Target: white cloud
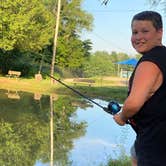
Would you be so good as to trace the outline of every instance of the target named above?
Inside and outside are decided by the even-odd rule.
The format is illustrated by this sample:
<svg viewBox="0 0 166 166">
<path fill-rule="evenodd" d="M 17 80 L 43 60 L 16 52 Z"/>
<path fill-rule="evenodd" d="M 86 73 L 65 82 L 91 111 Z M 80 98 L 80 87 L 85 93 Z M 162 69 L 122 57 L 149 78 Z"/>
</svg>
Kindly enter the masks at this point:
<svg viewBox="0 0 166 166">
<path fill-rule="evenodd" d="M 111 143 L 105 140 L 96 138 L 88 138 L 84 139 L 80 139 L 79 142 L 77 142 L 76 141 L 77 147 L 79 143 L 79 146 L 85 146 L 83 147 L 87 146 L 85 147 L 89 146 L 87 147 L 94 146 L 101 146 L 115 148 L 122 146 L 119 144 Z"/>
</svg>

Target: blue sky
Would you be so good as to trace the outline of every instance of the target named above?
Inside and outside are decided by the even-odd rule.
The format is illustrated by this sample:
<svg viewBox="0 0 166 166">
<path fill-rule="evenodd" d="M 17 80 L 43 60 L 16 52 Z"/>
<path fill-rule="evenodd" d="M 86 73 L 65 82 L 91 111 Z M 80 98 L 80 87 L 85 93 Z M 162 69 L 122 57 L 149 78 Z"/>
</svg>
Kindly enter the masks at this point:
<svg viewBox="0 0 166 166">
<path fill-rule="evenodd" d="M 120 52 L 124 52 L 129 54 L 130 55 L 135 55 L 136 53 L 134 49 L 132 47 L 130 40 L 131 32 L 130 23 L 132 18 L 135 14 L 144 10 L 154 10 L 159 12 L 163 17 L 163 22 L 165 22 L 164 12 L 161 10 L 162 6 L 158 6 L 157 8 L 152 8 L 148 2 L 148 0 L 112 0 L 106 5 L 108 6 L 102 5 L 100 0 L 84 0 L 83 3 L 83 7 L 88 13 L 92 14 L 94 18 L 93 27 L 93 31 L 91 32 L 83 32 L 83 39 L 89 39 L 92 41 L 93 45 L 93 52 L 98 50 L 102 51 L 106 51 L 110 53 L 113 51 Z M 164 37 L 163 44 L 165 44 L 165 31 L 164 33 Z"/>
</svg>

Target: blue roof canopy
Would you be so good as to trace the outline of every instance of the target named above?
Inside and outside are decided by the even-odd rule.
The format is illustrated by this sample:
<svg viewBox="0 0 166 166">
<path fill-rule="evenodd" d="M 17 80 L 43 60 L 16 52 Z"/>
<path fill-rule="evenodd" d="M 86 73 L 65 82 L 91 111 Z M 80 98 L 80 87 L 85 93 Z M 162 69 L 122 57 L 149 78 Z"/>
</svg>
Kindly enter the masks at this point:
<svg viewBox="0 0 166 166">
<path fill-rule="evenodd" d="M 126 60 L 118 62 L 117 63 L 117 64 L 128 65 L 134 66 L 135 67 L 138 61 L 137 59 L 133 58 L 131 59 Z"/>
</svg>

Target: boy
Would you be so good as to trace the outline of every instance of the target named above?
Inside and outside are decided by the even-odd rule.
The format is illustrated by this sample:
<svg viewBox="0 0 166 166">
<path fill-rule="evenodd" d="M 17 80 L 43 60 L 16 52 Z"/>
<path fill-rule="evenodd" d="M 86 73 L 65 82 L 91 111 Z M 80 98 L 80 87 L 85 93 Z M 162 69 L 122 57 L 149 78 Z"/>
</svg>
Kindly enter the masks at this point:
<svg viewBox="0 0 166 166">
<path fill-rule="evenodd" d="M 166 145 L 166 91 L 166 47 L 162 45 L 163 26 L 161 16 L 159 13 L 152 11 L 145 11 L 135 15 L 132 20 L 131 26 L 132 32 L 131 41 L 132 45 L 138 53 L 142 54 L 142 56 L 138 62 L 132 75 L 129 81 L 129 92 L 128 96 L 125 101 L 121 112 L 113 117 L 116 123 L 123 126 L 128 121 L 136 132 L 136 140 L 134 145 L 134 149 L 136 152 L 137 166 L 164 166 L 166 161 L 166 151 L 165 153 Z"/>
</svg>

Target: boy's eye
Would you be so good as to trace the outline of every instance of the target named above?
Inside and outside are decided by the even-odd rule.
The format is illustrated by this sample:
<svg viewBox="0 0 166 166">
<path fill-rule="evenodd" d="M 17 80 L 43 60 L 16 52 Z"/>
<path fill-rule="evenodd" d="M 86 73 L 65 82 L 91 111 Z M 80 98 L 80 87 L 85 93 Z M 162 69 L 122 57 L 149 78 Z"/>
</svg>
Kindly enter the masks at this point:
<svg viewBox="0 0 166 166">
<path fill-rule="evenodd" d="M 139 32 L 136 31 L 132 31 L 132 34 L 135 35 Z"/>
<path fill-rule="evenodd" d="M 144 30 L 141 32 L 146 33 L 148 32 L 148 30 Z"/>
</svg>

